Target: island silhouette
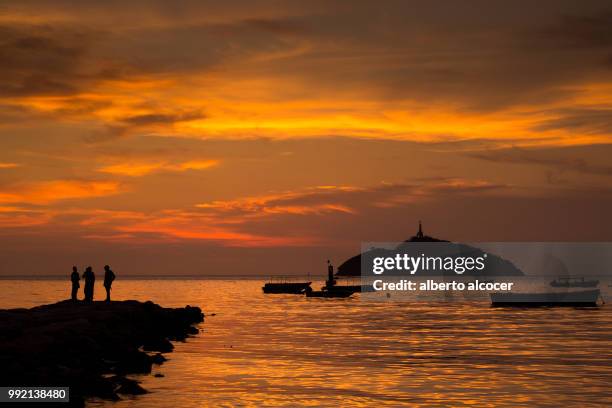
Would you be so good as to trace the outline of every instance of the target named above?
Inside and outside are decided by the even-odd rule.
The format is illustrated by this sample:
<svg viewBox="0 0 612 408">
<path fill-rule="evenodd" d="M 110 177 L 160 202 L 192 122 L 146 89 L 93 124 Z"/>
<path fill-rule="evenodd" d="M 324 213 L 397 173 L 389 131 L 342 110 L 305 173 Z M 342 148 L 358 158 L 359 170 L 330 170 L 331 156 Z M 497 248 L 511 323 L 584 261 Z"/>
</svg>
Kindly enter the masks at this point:
<svg viewBox="0 0 612 408">
<path fill-rule="evenodd" d="M 447 240 L 440 239 L 426 235 L 423 231 L 422 224 L 419 220 L 418 230 L 415 235 L 399 244 L 394 248 L 371 248 L 367 251 L 356 255 L 343 262 L 338 268 L 335 277 L 357 277 L 362 275 L 362 255 L 370 259 L 377 257 L 388 257 L 400 252 L 419 253 L 424 252 L 432 256 L 440 256 L 449 255 L 465 257 L 476 257 L 485 254 L 481 249 L 465 244 L 452 242 Z M 524 276 L 523 272 L 511 262 L 494 254 L 487 253 L 486 269 L 481 270 L 466 270 L 461 276 L 484 277 L 507 276 Z M 437 270 L 419 270 L 419 276 L 457 276 L 453 270 Z M 389 275 L 398 274 L 398 271 L 387 271 Z M 442 245 L 429 245 L 436 242 Z"/>
</svg>

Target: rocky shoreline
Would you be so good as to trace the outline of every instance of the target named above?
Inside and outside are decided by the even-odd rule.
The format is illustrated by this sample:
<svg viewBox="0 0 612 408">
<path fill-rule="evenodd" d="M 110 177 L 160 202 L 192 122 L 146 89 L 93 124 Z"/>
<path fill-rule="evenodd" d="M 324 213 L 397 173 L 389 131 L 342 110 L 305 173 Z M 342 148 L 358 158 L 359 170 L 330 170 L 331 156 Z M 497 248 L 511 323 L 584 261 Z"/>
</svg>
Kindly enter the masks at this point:
<svg viewBox="0 0 612 408">
<path fill-rule="evenodd" d="M 153 302 L 121 301 L 88 303 L 67 301 L 26 309 L 0 310 L 0 383 L 4 386 L 69 386 L 71 406 L 83 406 L 86 398 L 118 399 L 120 394 L 141 394 L 147 392 L 136 382 L 125 375 L 150 373 L 153 364 L 161 364 L 165 359 L 162 353 L 170 352 L 173 348 L 171 341 L 184 341 L 187 337 L 199 333 L 194 325 L 205 320 L 200 308 L 187 306 L 183 308 L 163 308 Z"/>
</svg>

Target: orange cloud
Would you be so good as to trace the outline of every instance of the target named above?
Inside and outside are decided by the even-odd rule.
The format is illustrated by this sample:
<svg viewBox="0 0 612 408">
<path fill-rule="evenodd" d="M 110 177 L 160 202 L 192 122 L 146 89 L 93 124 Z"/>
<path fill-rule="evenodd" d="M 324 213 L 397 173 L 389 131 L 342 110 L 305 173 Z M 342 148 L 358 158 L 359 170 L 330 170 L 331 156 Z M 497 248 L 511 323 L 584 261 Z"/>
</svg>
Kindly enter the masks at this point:
<svg viewBox="0 0 612 408">
<path fill-rule="evenodd" d="M 150 222 L 134 224 L 116 227 L 117 230 L 126 233 L 133 234 L 137 233 L 156 234 L 166 238 L 212 241 L 220 243 L 227 246 L 240 247 L 272 247 L 295 246 L 311 246 L 317 241 L 311 237 L 298 237 L 270 236 L 238 232 L 223 228 L 206 225 L 196 226 L 192 225 L 176 224 L 170 219 L 161 219 Z"/>
<path fill-rule="evenodd" d="M 0 169 L 4 169 L 20 167 L 20 164 L 14 163 L 0 162 Z"/>
<path fill-rule="evenodd" d="M 327 212 L 340 212 L 352 214 L 356 212 L 346 205 L 336 204 L 320 204 L 322 205 L 308 206 L 279 206 L 263 207 L 262 212 L 269 214 L 291 214 L 300 215 L 319 214 Z"/>
<path fill-rule="evenodd" d="M 36 226 L 42 225 L 48 223 L 53 216 L 53 215 L 42 211 L 38 211 L 12 206 L 0 206 L 0 227 L 7 228 L 16 228 Z"/>
<path fill-rule="evenodd" d="M 64 227 L 76 228 L 80 237 L 95 240 L 136 244 L 177 242 L 184 240 L 211 241 L 224 246 L 239 247 L 311 246 L 319 242 L 319 238 L 309 235 L 291 236 L 241 231 L 236 229 L 236 225 L 243 224 L 245 220 L 237 220 L 241 217 L 222 218 L 212 214 L 180 209 L 165 210 L 149 213 L 134 211 L 70 208 L 66 209 L 48 209 L 32 211 L 18 207 L 0 206 L 0 226 L 11 227 L 24 227 L 51 224 L 54 218 L 60 216 L 70 216 L 71 224 L 61 221 Z"/>
<path fill-rule="evenodd" d="M 344 214 L 355 215 L 365 208 L 388 208 L 400 206 L 411 202 L 427 200 L 442 194 L 467 194 L 491 190 L 498 190 L 504 186 L 481 180 L 453 178 L 433 180 L 416 184 L 385 184 L 362 188 L 343 186 L 325 185 L 255 196 L 197 204 L 195 210 L 183 209 L 164 210 L 148 214 L 125 211 L 91 211 L 79 225 L 103 230 L 99 235 L 87 233 L 88 238 L 132 243 L 195 240 L 216 242 L 224 246 L 251 247 L 313 246 L 325 241 L 325 237 L 314 235 L 301 229 L 275 228 L 280 221 L 286 226 L 284 217 L 297 216 L 321 216 L 333 214 Z M 297 234 L 274 233 L 269 231 L 292 231 Z"/>
<path fill-rule="evenodd" d="M 445 194 L 467 194 L 497 189 L 504 187 L 482 180 L 454 179 L 432 180 L 418 184 L 385 184 L 362 188 L 343 186 L 325 185 L 256 196 L 199 204 L 193 209 L 169 209 L 151 212 L 119 210 L 68 208 L 58 208 L 30 210 L 17 206 L 0 206 L 0 226 L 11 227 L 26 227 L 52 223 L 54 218 L 62 215 L 63 225 L 75 228 L 83 238 L 105 241 L 138 244 L 172 242 L 187 240 L 214 242 L 222 246 L 245 247 L 291 247 L 320 245 L 326 239 L 302 225 L 297 228 L 289 228 L 291 216 L 298 226 L 302 216 L 355 215 L 368 208 L 389 208 Z M 29 200 L 38 204 L 69 197 L 82 197 L 108 193 L 115 190 L 88 185 L 75 187 L 74 182 L 50 182 L 11 193 L 6 193 L 5 201 Z"/>
<path fill-rule="evenodd" d="M 236 211 L 248 213 L 254 213 L 255 215 L 276 214 L 285 214 L 304 215 L 319 214 L 337 212 L 341 213 L 354 214 L 355 210 L 345 204 L 341 204 L 333 202 L 326 202 L 326 196 L 333 201 L 332 193 L 361 191 L 360 188 L 348 186 L 318 186 L 292 191 L 287 191 L 259 196 L 241 198 L 233 200 L 223 200 L 197 204 L 196 207 L 201 209 L 225 211 Z M 324 202 L 313 202 L 309 205 L 299 202 L 305 200 L 319 200 Z"/>
<path fill-rule="evenodd" d="M 92 210 L 73 210 L 67 211 L 71 214 L 84 217 L 79 223 L 80 226 L 86 227 L 117 224 L 117 222 L 133 222 L 147 220 L 147 215 L 141 212 L 131 211 L 117 211 L 98 209 Z"/>
<path fill-rule="evenodd" d="M 195 160 L 178 163 L 158 162 L 131 162 L 115 164 L 100 168 L 98 171 L 117 175 L 135 177 L 144 176 L 154 172 L 165 171 L 170 171 L 177 172 L 191 170 L 204 170 L 216 166 L 221 162 L 218 160 L 209 159 L 211 160 Z"/>
<path fill-rule="evenodd" d="M 0 203 L 17 203 L 46 204 L 62 200 L 100 197 L 120 193 L 120 186 L 118 182 L 110 181 L 91 181 L 69 180 L 55 180 L 49 181 L 38 182 L 15 186 L 0 191 Z"/>
</svg>

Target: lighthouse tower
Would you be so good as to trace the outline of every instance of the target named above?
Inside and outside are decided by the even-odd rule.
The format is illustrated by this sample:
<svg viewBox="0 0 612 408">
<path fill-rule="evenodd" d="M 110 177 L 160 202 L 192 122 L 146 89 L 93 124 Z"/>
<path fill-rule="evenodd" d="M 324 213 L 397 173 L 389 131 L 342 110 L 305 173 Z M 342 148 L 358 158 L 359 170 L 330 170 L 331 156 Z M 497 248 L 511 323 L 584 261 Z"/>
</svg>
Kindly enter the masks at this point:
<svg viewBox="0 0 612 408">
<path fill-rule="evenodd" d="M 419 221 L 419 228 L 417 233 L 415 237 L 419 239 L 422 239 L 424 236 L 422 229 L 422 224 L 420 220 Z"/>
</svg>

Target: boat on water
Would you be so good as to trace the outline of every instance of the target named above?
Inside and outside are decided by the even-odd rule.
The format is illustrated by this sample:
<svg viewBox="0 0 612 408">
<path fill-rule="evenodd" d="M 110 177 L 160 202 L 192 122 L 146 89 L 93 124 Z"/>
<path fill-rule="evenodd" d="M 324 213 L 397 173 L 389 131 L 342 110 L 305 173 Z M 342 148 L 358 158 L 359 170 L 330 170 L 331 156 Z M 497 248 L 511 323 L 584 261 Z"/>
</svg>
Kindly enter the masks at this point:
<svg viewBox="0 0 612 408">
<path fill-rule="evenodd" d="M 263 292 L 267 294 L 303 294 L 307 290 L 312 288 L 310 286 L 312 282 L 290 282 L 283 281 L 279 282 L 269 282 L 265 284 L 262 288 Z"/>
<path fill-rule="evenodd" d="M 345 289 L 346 290 L 350 290 L 356 293 L 367 292 L 375 292 L 375 290 L 372 285 L 339 285 L 336 287 L 340 287 Z"/>
<path fill-rule="evenodd" d="M 555 287 L 597 287 L 600 281 L 596 280 L 587 280 L 583 277 L 561 277 L 557 279 L 550 282 L 550 286 Z"/>
<path fill-rule="evenodd" d="M 334 276 L 333 267 L 328 259 L 328 278 L 320 291 L 313 291 L 310 287 L 304 292 L 307 297 L 339 298 L 347 298 L 357 292 L 361 292 L 361 285 L 337 285 L 337 281 Z"/>
<path fill-rule="evenodd" d="M 346 298 L 352 295 L 357 292 L 353 287 L 349 286 L 323 286 L 320 291 L 315 291 L 310 288 L 305 291 L 306 297 L 313 297 L 336 298 Z"/>
<path fill-rule="evenodd" d="M 491 293 L 490 296 L 492 306 L 499 307 L 549 307 L 554 306 L 577 307 L 597 307 L 601 294 L 599 289 L 565 292 L 529 293 Z"/>
</svg>

